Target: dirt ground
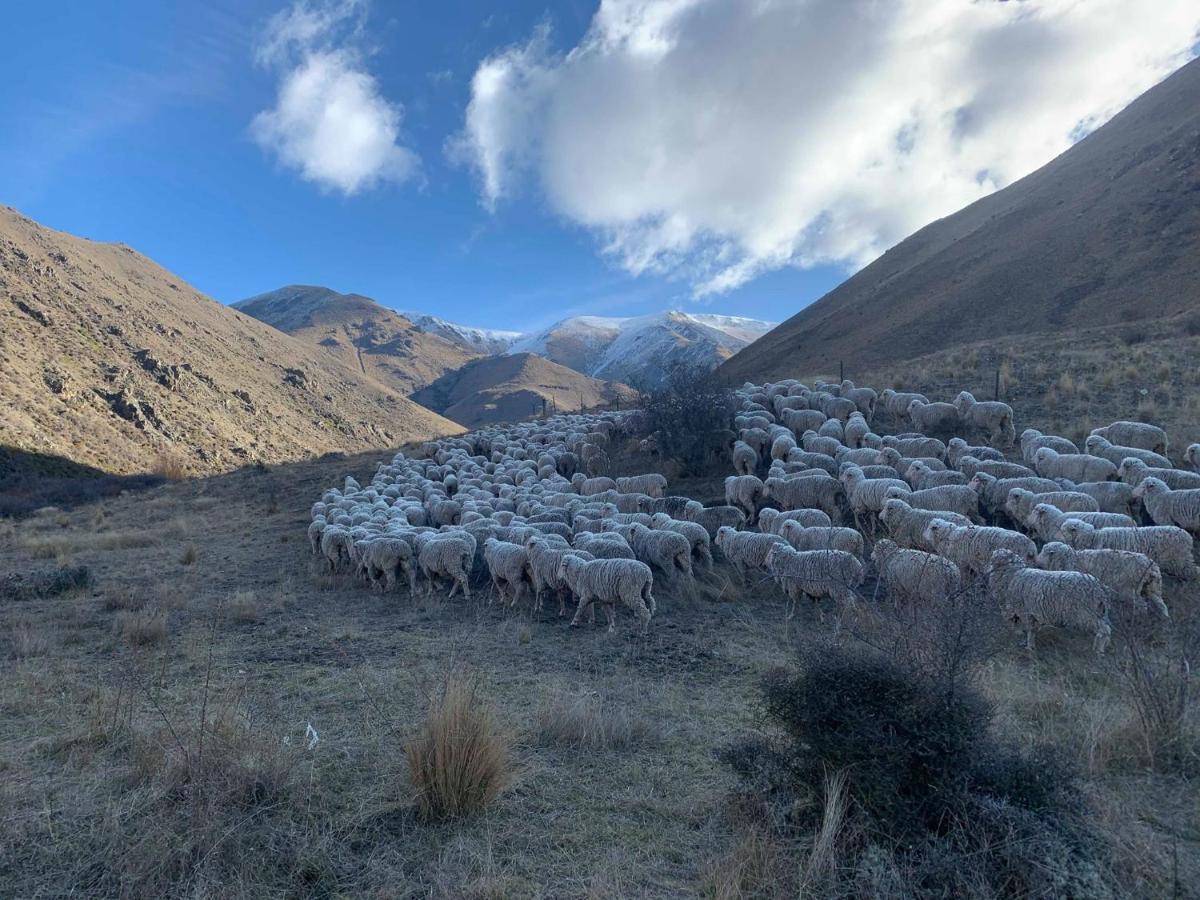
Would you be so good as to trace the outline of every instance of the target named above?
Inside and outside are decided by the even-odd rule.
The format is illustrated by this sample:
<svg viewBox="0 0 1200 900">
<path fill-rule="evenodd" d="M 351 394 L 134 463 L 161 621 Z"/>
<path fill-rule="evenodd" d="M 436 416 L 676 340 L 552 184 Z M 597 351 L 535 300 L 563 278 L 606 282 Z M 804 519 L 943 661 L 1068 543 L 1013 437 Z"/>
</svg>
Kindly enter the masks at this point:
<svg viewBox="0 0 1200 900">
<path fill-rule="evenodd" d="M 719 895 L 712 874 L 737 841 L 727 813 L 732 779 L 713 751 L 755 724 L 754 686 L 765 669 L 788 661 L 799 630 L 835 627 L 805 608 L 789 621 L 780 597 L 766 585 L 740 586 L 722 566 L 697 589 L 655 587 L 660 606 L 648 637 L 641 639 L 627 613 L 612 636 L 601 626 L 571 630 L 552 603 L 541 613 L 489 605 L 486 589 L 465 600 L 376 594 L 349 579 L 322 574 L 304 537 L 309 507 L 322 489 L 349 474 L 368 480 L 382 452 L 184 481 L 0 526 L 0 573 L 26 574 L 64 564 L 87 566 L 93 585 L 53 596 L 0 598 L 0 896 L 678 897 Z M 1115 698 L 1112 673 L 1088 654 L 1086 637 L 1048 635 L 1033 661 L 1016 648 L 990 662 L 984 683 L 1007 734 L 1029 744 L 1052 737 L 1077 757 L 1120 853 L 1143 860 L 1129 890 L 1149 898 L 1179 884 L 1186 896 L 1200 896 L 1200 789 L 1185 776 L 1149 774 L 1138 755 L 1130 711 Z M 514 786 L 482 815 L 458 823 L 428 824 L 414 816 L 403 745 L 423 720 L 429 698 L 450 671 L 476 673 L 501 722 L 514 735 L 519 772 Z M 607 741 L 574 741 L 546 723 L 565 708 L 583 708 L 616 727 Z M 675 485 L 708 499 L 719 480 Z"/>
</svg>

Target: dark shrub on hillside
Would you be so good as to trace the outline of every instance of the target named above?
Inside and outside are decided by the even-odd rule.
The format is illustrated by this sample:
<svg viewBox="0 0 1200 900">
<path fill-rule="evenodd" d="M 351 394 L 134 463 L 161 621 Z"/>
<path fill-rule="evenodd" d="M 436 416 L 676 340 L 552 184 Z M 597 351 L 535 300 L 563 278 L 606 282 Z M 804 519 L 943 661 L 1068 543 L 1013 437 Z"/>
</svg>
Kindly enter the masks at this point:
<svg viewBox="0 0 1200 900">
<path fill-rule="evenodd" d="M 706 474 L 716 466 L 728 467 L 727 451 L 731 446 L 735 436 L 731 430 L 735 407 L 733 393 L 715 374 L 702 368 L 682 366 L 672 370 L 660 385 L 642 391 L 641 405 L 647 431 L 655 437 L 661 457 L 678 461 L 684 475 Z"/>
<path fill-rule="evenodd" d="M 93 582 L 92 575 L 87 566 L 61 566 L 54 569 L 37 571 L 21 574 L 13 573 L 0 578 L 0 600 L 15 601 L 24 601 L 60 595 L 69 591 L 90 587 Z"/>
<path fill-rule="evenodd" d="M 844 773 L 857 837 L 844 845 L 838 885 L 827 886 L 829 895 L 861 893 L 863 878 L 879 886 L 876 868 L 881 854 L 888 859 L 887 872 L 903 881 L 903 895 L 922 897 L 973 896 L 1102 896 L 1113 893 L 1101 843 L 1091 833 L 1076 774 L 1052 748 L 1027 753 L 999 744 L 990 732 L 991 708 L 968 683 L 930 677 L 899 658 L 864 649 L 824 645 L 803 650 L 797 670 L 772 672 L 764 678 L 759 695 L 764 732 L 737 740 L 718 754 L 738 774 L 743 790 L 761 801 L 778 836 L 793 839 L 813 831 L 822 824 L 824 783 L 831 773 Z"/>
</svg>

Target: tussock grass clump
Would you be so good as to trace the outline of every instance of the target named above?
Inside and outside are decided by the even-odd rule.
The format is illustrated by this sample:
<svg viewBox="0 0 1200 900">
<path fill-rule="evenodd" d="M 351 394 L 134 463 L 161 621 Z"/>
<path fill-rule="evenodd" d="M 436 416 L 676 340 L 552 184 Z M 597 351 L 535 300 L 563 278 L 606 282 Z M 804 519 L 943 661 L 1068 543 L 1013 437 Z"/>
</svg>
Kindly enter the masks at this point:
<svg viewBox="0 0 1200 900">
<path fill-rule="evenodd" d="M 36 571 L 22 574 L 14 573 L 0 578 L 0 600 L 24 601 L 58 596 L 73 591 L 86 589 L 93 584 L 93 575 L 87 566 L 61 566 L 53 569 Z"/>
<path fill-rule="evenodd" d="M 152 469 L 152 474 L 169 481 L 177 481 L 182 480 L 188 476 L 187 464 L 184 458 L 177 453 L 162 451 L 156 457 Z"/>
<path fill-rule="evenodd" d="M 620 750 L 656 743 L 661 739 L 660 731 L 653 722 L 623 707 L 615 706 L 596 695 L 581 695 L 571 696 L 556 694 L 540 708 L 538 718 L 539 737 L 543 743 L 580 749 L 601 750 Z"/>
<path fill-rule="evenodd" d="M 512 738 L 498 723 L 493 707 L 482 697 L 478 678 L 454 673 L 447 679 L 441 691 L 431 699 L 428 715 L 418 734 L 405 748 L 418 813 L 425 819 L 455 818 L 475 813 L 496 799 L 511 783 L 514 777 Z"/>
<path fill-rule="evenodd" d="M 195 544 L 189 543 L 184 549 L 179 560 L 180 564 L 184 566 L 189 566 L 195 563 L 199 557 L 199 551 Z"/>
<path fill-rule="evenodd" d="M 161 609 L 148 607 L 133 611 L 118 613 L 115 622 L 115 628 L 120 637 L 133 646 L 149 646 L 165 643 L 168 632 L 167 613 Z"/>
</svg>

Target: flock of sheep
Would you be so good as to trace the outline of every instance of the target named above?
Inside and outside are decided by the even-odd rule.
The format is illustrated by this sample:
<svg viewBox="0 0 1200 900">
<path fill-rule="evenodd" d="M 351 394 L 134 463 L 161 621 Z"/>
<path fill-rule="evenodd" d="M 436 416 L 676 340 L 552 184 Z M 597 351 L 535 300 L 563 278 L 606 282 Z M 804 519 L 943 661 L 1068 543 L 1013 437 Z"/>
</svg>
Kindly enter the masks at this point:
<svg viewBox="0 0 1200 900">
<path fill-rule="evenodd" d="M 858 603 L 868 573 L 894 602 L 938 604 L 974 585 L 983 585 L 1007 619 L 1023 627 L 1029 649 L 1040 626 L 1085 628 L 1101 653 L 1110 638 L 1113 604 L 1128 604 L 1135 614 L 1169 618 L 1162 578 L 1200 579 L 1193 544 L 1200 531 L 1200 443 L 1186 448 L 1183 468 L 1171 464 L 1165 432 L 1149 424 L 1121 421 L 1093 431 L 1081 449 L 1065 438 L 1027 429 L 1017 438 L 1011 407 L 960 393 L 953 403 L 932 402 L 922 394 L 789 380 L 736 390 L 737 411 L 729 437 L 734 474 L 726 478 L 724 506 L 666 495 L 667 480 L 658 473 L 610 479 L 607 448 L 614 442 L 644 436 L 640 412 L 563 415 L 525 424 L 492 427 L 424 444 L 418 453 L 382 464 L 366 487 L 349 477 L 314 503 L 309 534 L 313 549 L 334 570 L 353 571 L 381 590 L 449 582 L 449 596 L 489 579 L 495 597 L 512 606 L 527 595 L 537 611 L 549 596 L 575 605 L 574 626 L 602 605 L 612 631 L 619 606 L 634 612 L 644 632 L 656 610 L 655 579 L 690 581 L 711 571 L 715 549 L 745 579 L 773 580 L 791 601 L 828 599 L 839 605 Z M 882 436 L 873 430 L 877 414 L 898 432 Z M 653 449 L 653 434 L 638 446 Z"/>
</svg>

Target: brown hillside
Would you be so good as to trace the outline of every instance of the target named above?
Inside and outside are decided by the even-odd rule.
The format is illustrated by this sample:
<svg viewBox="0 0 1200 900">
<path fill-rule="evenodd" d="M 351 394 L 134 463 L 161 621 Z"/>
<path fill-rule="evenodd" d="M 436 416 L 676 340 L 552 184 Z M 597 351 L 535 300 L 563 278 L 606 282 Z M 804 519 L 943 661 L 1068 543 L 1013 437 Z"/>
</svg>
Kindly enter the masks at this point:
<svg viewBox="0 0 1200 900">
<path fill-rule="evenodd" d="M 456 426 L 322 352 L 207 297 L 127 246 L 97 243 L 45 228 L 8 207 L 0 209 L 0 445 L 62 457 L 117 474 L 149 470 L 164 453 L 181 460 L 194 472 L 233 469 L 249 460 L 290 461 L 330 451 L 379 447 L 458 430 Z"/>
<path fill-rule="evenodd" d="M 236 303 L 235 308 L 332 355 L 345 365 L 354 368 L 407 396 L 479 355 L 441 337 L 421 331 L 408 319 L 360 294 L 341 294 L 326 287 L 293 285 Z"/>
<path fill-rule="evenodd" d="M 1042 168 L 1010 186 L 918 231 L 827 295 L 733 357 L 720 370 L 734 381 L 770 379 L 801 371 L 837 372 L 839 360 L 854 370 L 877 368 L 951 346 L 1002 336 L 1076 329 L 1179 314 L 1200 304 L 1200 62 L 1195 60 L 1133 102 L 1111 121 Z"/>
<path fill-rule="evenodd" d="M 624 385 L 595 379 L 531 353 L 519 353 L 507 356 L 492 356 L 472 361 L 413 395 L 415 401 L 469 427 L 495 422 L 518 421 L 542 415 L 544 400 L 547 412 L 553 409 L 562 411 L 606 405 L 616 401 L 627 405 L 635 399 L 636 393 Z"/>
</svg>

